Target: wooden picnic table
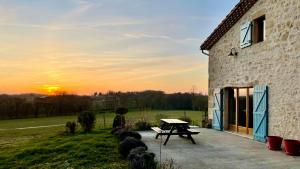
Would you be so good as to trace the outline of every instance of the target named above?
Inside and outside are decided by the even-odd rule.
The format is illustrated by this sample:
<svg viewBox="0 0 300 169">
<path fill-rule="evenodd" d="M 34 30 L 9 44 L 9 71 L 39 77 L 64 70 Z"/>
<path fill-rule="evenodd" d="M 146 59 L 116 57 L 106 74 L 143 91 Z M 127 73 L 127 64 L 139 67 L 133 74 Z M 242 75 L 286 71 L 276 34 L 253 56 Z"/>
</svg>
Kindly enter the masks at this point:
<svg viewBox="0 0 300 169">
<path fill-rule="evenodd" d="M 157 139 L 159 135 L 167 135 L 167 137 L 164 143 L 164 145 L 166 145 L 171 135 L 177 135 L 181 137 L 185 137 L 183 136 L 186 135 L 186 138 L 192 141 L 193 144 L 196 144 L 193 138 L 192 137 L 193 134 L 197 134 L 200 132 L 189 128 L 188 122 L 177 119 L 161 119 L 161 122 L 168 125 L 170 128 L 170 130 L 164 130 L 158 127 L 152 127 L 152 131 L 153 129 L 157 134 L 155 138 Z"/>
</svg>

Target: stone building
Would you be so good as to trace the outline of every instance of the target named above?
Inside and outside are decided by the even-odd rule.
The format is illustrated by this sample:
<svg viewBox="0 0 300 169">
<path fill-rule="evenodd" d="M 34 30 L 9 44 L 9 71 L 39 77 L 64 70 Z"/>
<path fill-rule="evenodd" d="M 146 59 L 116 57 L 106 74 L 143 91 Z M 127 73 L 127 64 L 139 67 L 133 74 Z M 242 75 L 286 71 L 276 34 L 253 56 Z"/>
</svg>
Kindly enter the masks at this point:
<svg viewBox="0 0 300 169">
<path fill-rule="evenodd" d="M 213 128 L 219 130 L 226 131 L 252 138 L 256 140 L 264 142 L 267 135 L 277 135 L 291 139 L 300 139 L 300 0 L 241 0 L 211 34 L 201 45 L 201 49 L 203 53 L 209 55 L 209 118 L 213 119 Z"/>
</svg>

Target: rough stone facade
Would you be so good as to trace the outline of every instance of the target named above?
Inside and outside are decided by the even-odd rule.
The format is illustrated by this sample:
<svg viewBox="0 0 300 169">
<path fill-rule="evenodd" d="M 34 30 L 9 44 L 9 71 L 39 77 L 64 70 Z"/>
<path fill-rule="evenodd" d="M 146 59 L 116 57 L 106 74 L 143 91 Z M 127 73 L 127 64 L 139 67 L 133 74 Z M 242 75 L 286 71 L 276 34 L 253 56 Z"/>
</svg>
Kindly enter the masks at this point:
<svg viewBox="0 0 300 169">
<path fill-rule="evenodd" d="M 300 139 L 300 0 L 259 0 L 209 51 L 209 117 L 212 118 L 213 100 L 213 92 L 215 88 L 222 88 L 230 86 L 243 86 L 266 85 L 269 87 L 269 113 L 268 134 L 284 136 L 284 138 L 295 139 Z M 263 42 L 257 43 L 242 49 L 240 47 L 240 26 L 244 23 L 252 20 L 261 15 L 265 15 L 266 29 L 266 38 Z M 237 48 L 238 56 L 228 56 L 231 48 Z"/>
</svg>

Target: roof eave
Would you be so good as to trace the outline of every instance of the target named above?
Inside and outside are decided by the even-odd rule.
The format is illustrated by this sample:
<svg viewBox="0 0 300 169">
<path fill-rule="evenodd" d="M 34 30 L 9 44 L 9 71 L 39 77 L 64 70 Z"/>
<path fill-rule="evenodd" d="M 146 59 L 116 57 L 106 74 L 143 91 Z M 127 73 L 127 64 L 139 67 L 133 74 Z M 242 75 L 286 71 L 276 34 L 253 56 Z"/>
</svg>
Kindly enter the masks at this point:
<svg viewBox="0 0 300 169">
<path fill-rule="evenodd" d="M 200 48 L 202 50 L 210 50 L 213 46 L 215 44 L 219 41 L 221 37 L 225 35 L 242 17 L 258 0 L 241 0 L 230 12 L 210 35 L 201 45 Z"/>
</svg>

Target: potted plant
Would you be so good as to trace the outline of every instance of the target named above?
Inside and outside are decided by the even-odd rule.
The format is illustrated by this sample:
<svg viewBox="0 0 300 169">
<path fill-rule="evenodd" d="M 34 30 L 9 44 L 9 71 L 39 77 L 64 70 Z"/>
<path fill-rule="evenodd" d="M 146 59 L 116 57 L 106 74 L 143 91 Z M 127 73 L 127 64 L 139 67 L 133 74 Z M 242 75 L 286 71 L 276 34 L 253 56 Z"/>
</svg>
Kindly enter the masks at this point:
<svg viewBox="0 0 300 169">
<path fill-rule="evenodd" d="M 281 147 L 283 138 L 279 136 L 267 136 L 267 147 L 271 150 L 281 150 Z"/>
<path fill-rule="evenodd" d="M 297 140 L 288 139 L 284 139 L 283 143 L 284 141 L 285 152 L 288 156 L 289 155 L 295 156 L 300 155 L 299 150 L 300 152 L 300 142 Z"/>
<path fill-rule="evenodd" d="M 284 139 L 283 141 L 284 145 L 284 150 L 287 155 L 291 155 L 294 156 L 299 155 L 300 147 L 299 141 L 297 140 L 288 139 Z M 288 120 L 286 119 L 289 117 L 285 116 L 284 117 L 284 121 L 286 122 L 286 126 L 288 124 Z M 283 135 L 285 135 L 286 131 L 287 133 L 287 128 L 286 128 Z M 286 113 L 284 114 L 286 115 Z"/>
</svg>

